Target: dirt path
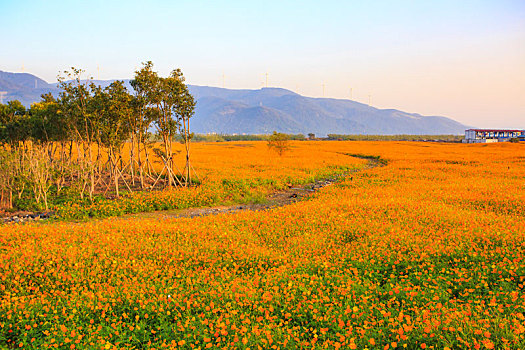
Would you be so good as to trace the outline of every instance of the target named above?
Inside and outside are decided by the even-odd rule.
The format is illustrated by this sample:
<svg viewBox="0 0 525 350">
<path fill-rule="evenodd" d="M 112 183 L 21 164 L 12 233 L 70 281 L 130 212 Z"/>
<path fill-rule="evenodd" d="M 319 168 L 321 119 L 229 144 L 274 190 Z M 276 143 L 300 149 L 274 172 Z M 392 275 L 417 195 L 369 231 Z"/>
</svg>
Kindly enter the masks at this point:
<svg viewBox="0 0 525 350">
<path fill-rule="evenodd" d="M 361 168 L 351 170 L 345 173 L 336 175 L 326 179 L 321 180 L 301 186 L 291 186 L 287 189 L 271 193 L 266 199 L 265 203 L 249 204 L 240 204 L 228 206 L 219 206 L 200 208 L 191 208 L 179 210 L 172 210 L 143 213 L 131 214 L 123 216 L 122 218 L 136 217 L 179 218 L 183 217 L 190 218 L 229 213 L 248 210 L 253 211 L 265 210 L 289 205 L 302 200 L 324 187 L 334 184 L 353 174 L 364 170 L 386 165 L 386 162 L 378 157 L 352 154 L 345 155 L 368 160 L 367 164 Z"/>
<path fill-rule="evenodd" d="M 185 217 L 190 218 L 249 210 L 254 211 L 265 210 L 289 205 L 302 200 L 324 187 L 328 186 L 341 181 L 345 178 L 357 172 L 381 166 L 385 166 L 387 162 L 379 157 L 359 154 L 340 153 L 349 156 L 368 160 L 367 164 L 363 167 L 355 169 L 321 180 L 311 183 L 299 186 L 291 186 L 287 189 L 275 192 L 268 195 L 264 203 L 244 204 L 239 204 L 227 206 L 220 206 L 161 211 L 127 214 L 116 219 L 125 219 L 142 217 L 149 218 L 178 218 Z M 28 213 L 21 213 L 0 219 L 0 224 L 19 224 L 32 221 L 52 218 L 54 213 L 44 213 L 40 214 Z"/>
</svg>

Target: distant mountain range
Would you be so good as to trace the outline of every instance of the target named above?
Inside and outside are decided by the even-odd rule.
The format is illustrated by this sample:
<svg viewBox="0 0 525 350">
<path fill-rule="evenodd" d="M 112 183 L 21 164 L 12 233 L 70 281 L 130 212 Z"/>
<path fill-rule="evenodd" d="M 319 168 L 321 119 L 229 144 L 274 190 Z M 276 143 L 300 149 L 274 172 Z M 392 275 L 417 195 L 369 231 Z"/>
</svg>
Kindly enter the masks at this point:
<svg viewBox="0 0 525 350">
<path fill-rule="evenodd" d="M 50 92 L 57 95 L 59 90 L 56 85 L 50 84 L 43 80 L 29 73 L 13 73 L 0 71 L 0 92 L 7 92 L 7 94 L 4 98 L 4 102 L 11 100 L 18 100 L 27 107 L 29 107 L 31 103 L 40 101 L 40 95 Z"/>
<path fill-rule="evenodd" d="M 197 102 L 196 111 L 191 124 L 192 131 L 198 133 L 241 134 L 267 134 L 275 131 L 289 133 L 313 133 L 320 137 L 329 134 L 426 134 L 430 135 L 443 134 L 462 134 L 468 127 L 449 118 L 438 116 L 424 116 L 392 109 L 380 109 L 350 100 L 306 97 L 285 89 L 277 88 L 264 88 L 257 90 L 239 90 L 202 86 L 188 85 Z M 59 90 L 56 84 L 50 84 L 32 74 L 24 73 L 12 73 L 0 71 L 0 91 L 7 92 L 3 102 L 17 99 L 27 106 L 40 100 L 40 95 L 50 92 L 57 96 Z M 97 85 L 108 86 L 113 80 L 94 81 Z M 124 80 L 130 90 L 129 80 Z"/>
</svg>

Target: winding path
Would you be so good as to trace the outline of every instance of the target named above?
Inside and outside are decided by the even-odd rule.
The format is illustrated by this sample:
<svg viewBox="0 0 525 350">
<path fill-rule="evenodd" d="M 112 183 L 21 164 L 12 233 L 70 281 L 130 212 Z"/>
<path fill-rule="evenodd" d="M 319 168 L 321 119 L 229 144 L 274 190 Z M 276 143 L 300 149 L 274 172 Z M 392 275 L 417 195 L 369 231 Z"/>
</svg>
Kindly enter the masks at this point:
<svg viewBox="0 0 525 350">
<path fill-rule="evenodd" d="M 322 188 L 338 182 L 352 174 L 365 170 L 377 167 L 385 166 L 387 162 L 379 157 L 359 154 L 354 154 L 339 152 L 338 153 L 357 158 L 368 160 L 364 167 L 356 168 L 340 174 L 335 175 L 331 177 L 300 186 L 291 186 L 287 189 L 271 193 L 266 198 L 265 203 L 241 204 L 233 205 L 182 209 L 176 210 L 160 211 L 128 214 L 115 219 L 127 219 L 135 217 L 156 218 L 191 218 L 198 217 L 243 211 L 260 211 L 289 205 L 302 200 L 310 196 Z M 0 218 L 0 224 L 21 223 L 42 219 L 47 219 L 52 217 L 52 215 L 46 214 L 29 214 L 19 218 L 17 216 L 4 218 Z"/>
<path fill-rule="evenodd" d="M 331 177 L 300 186 L 291 186 L 287 189 L 271 193 L 267 197 L 265 203 L 247 204 L 241 204 L 226 206 L 219 206 L 199 208 L 193 208 L 133 214 L 126 215 L 121 218 L 139 217 L 176 218 L 189 218 L 200 217 L 225 213 L 232 213 L 242 211 L 260 211 L 289 205 L 302 200 L 316 192 L 322 188 L 338 182 L 354 173 L 373 168 L 385 166 L 387 162 L 379 157 L 356 154 L 340 153 L 353 157 L 368 160 L 367 164 L 363 167 L 350 170 L 344 173 L 335 175 Z"/>
</svg>

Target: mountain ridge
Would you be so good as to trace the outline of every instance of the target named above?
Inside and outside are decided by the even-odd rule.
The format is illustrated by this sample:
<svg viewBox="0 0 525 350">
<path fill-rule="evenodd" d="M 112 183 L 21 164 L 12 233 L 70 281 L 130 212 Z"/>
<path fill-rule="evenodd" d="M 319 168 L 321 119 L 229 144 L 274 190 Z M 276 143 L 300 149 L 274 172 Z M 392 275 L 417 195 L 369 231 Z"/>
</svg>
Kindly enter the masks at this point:
<svg viewBox="0 0 525 350">
<path fill-rule="evenodd" d="M 289 90 L 281 88 L 264 88 L 256 90 L 246 89 L 231 89 L 194 85 L 188 85 L 190 91 L 197 101 L 195 114 L 192 120 L 192 131 L 200 133 L 247 134 L 267 134 L 274 131 L 290 133 L 313 133 L 319 136 L 330 134 L 377 134 L 381 135 L 402 134 L 461 134 L 469 127 L 449 118 L 441 116 L 425 116 L 415 113 L 409 113 L 390 108 L 380 109 L 355 101 L 343 99 L 306 97 Z M 17 99 L 27 106 L 40 100 L 40 95 L 50 92 L 56 96 L 60 90 L 56 83 L 49 83 L 29 73 L 13 73 L 0 71 L 0 91 L 7 91 L 4 101 Z M 104 87 L 116 80 L 92 80 L 96 84 Z M 127 88 L 131 91 L 130 79 L 123 79 Z"/>
</svg>

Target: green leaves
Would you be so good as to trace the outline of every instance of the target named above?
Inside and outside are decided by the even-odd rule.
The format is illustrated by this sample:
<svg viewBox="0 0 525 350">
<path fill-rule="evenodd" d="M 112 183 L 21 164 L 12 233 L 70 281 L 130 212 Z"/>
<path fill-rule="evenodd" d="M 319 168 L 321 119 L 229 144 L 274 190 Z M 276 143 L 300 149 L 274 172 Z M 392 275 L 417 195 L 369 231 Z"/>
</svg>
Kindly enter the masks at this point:
<svg viewBox="0 0 525 350">
<path fill-rule="evenodd" d="M 272 135 L 269 138 L 267 143 L 269 148 L 274 150 L 281 156 L 287 151 L 290 149 L 289 142 L 289 137 L 287 134 L 281 133 L 274 131 Z"/>
<path fill-rule="evenodd" d="M 140 70 L 135 72 L 135 79 L 130 82 L 135 91 L 135 104 L 138 109 L 143 111 L 156 126 L 158 135 L 162 137 L 169 137 L 174 136 L 181 127 L 183 119 L 189 118 L 194 114 L 195 102 L 186 85 L 182 71 L 178 69 L 173 70 L 169 76 L 165 78 L 159 76 L 157 72 L 153 71 L 153 62 L 147 61 Z"/>
</svg>

